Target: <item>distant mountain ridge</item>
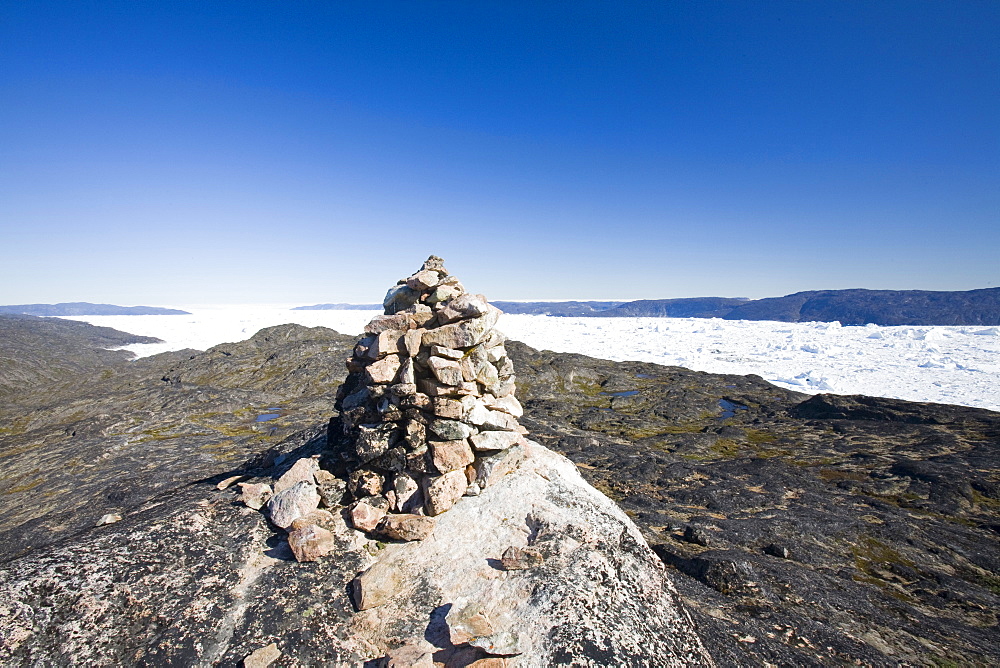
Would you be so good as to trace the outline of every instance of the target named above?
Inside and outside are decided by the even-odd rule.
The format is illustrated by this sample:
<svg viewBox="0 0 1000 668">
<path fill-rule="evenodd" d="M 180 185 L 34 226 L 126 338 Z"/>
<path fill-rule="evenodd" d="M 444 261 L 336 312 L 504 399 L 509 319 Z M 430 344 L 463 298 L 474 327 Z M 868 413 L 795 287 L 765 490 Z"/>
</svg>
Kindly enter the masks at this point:
<svg viewBox="0 0 1000 668">
<path fill-rule="evenodd" d="M 878 290 L 854 289 L 799 292 L 782 297 L 754 300 L 738 306 L 722 317 L 731 320 L 770 320 L 792 322 L 825 321 L 839 321 L 844 325 L 862 325 L 871 323 L 884 326 L 921 325 L 1000 325 L 1000 287 L 964 291 Z"/>
<path fill-rule="evenodd" d="M 42 316 L 75 316 L 98 315 L 185 315 L 190 313 L 184 310 L 145 306 L 137 306 L 127 307 L 108 304 L 96 304 L 84 302 L 74 302 L 71 303 L 6 305 L 0 305 L 0 313 L 7 314 Z"/>
<path fill-rule="evenodd" d="M 805 291 L 780 297 L 746 300 L 719 298 L 701 298 L 633 301 L 595 315 L 602 317 L 715 317 L 731 320 L 802 322 L 818 321 L 825 322 L 839 321 L 843 325 L 917 326 L 922 325 L 1000 325 L 1000 287 L 965 291 L 880 290 L 856 289 Z"/>
<path fill-rule="evenodd" d="M 547 315 L 561 317 L 680 317 L 719 318 L 731 320 L 766 320 L 787 322 L 838 321 L 844 325 L 921 326 L 947 325 L 1000 326 L 1000 287 L 965 291 L 887 290 L 849 289 L 798 292 L 780 297 L 758 299 L 711 297 L 638 300 L 629 302 L 609 301 L 525 302 L 494 301 L 495 305 L 507 314 Z M 299 307 L 295 310 L 326 310 L 330 309 L 381 310 L 381 305 L 322 304 Z"/>
</svg>

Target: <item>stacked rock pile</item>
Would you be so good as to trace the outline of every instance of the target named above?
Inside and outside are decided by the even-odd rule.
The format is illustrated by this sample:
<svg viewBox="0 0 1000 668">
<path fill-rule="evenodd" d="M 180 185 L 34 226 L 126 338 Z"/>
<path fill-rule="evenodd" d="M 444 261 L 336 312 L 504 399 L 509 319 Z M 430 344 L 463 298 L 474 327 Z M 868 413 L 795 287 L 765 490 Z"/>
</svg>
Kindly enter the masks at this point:
<svg viewBox="0 0 1000 668">
<path fill-rule="evenodd" d="M 463 495 L 475 495 L 522 462 L 525 430 L 517 423 L 523 411 L 515 395 L 514 367 L 504 348 L 505 337 L 494 328 L 500 313 L 481 295 L 467 293 L 460 282 L 445 269 L 442 259 L 432 255 L 416 273 L 389 289 L 383 304 L 385 313 L 371 320 L 347 364 L 349 376 L 338 391 L 336 407 L 341 411 L 340 434 L 330 434 L 338 441 L 348 476 L 347 490 L 352 500 L 351 515 L 355 528 L 402 540 L 423 539 L 433 530 L 433 517 L 450 509 Z"/>
</svg>

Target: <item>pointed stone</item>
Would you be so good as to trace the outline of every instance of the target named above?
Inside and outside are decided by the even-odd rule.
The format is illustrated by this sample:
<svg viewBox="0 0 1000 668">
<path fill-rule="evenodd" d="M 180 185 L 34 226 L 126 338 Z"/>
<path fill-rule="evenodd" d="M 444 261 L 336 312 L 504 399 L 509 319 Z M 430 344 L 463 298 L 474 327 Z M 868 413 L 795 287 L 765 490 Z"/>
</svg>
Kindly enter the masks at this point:
<svg viewBox="0 0 1000 668">
<path fill-rule="evenodd" d="M 351 584 L 352 598 L 356 608 L 361 611 L 382 605 L 389 601 L 398 591 L 403 581 L 403 575 L 390 564 L 378 561 L 375 565 L 354 579 Z"/>
<path fill-rule="evenodd" d="M 458 296 L 461 294 L 461 289 L 456 286 L 450 285 L 439 285 L 426 300 L 428 304 L 435 304 L 443 302 Z"/>
<path fill-rule="evenodd" d="M 394 423 L 364 424 L 359 426 L 355 446 L 356 453 L 360 463 L 364 464 L 384 454 L 393 446 L 399 435 L 399 430 Z"/>
<path fill-rule="evenodd" d="M 503 450 L 512 446 L 521 441 L 522 437 L 519 433 L 510 431 L 486 431 L 474 435 L 470 438 L 473 447 L 478 451 Z"/>
<path fill-rule="evenodd" d="M 434 356 L 431 356 L 428 361 L 428 365 L 434 375 L 440 383 L 451 386 L 456 386 L 463 382 L 460 366 L 456 361 Z"/>
<path fill-rule="evenodd" d="M 493 408 L 507 413 L 516 418 L 519 418 L 523 416 L 523 408 L 518 400 L 512 395 L 508 395 L 494 401 Z"/>
<path fill-rule="evenodd" d="M 457 399 L 442 397 L 436 397 L 434 400 L 434 414 L 440 417 L 457 420 L 462 420 L 465 413 L 465 408 L 462 402 Z"/>
<path fill-rule="evenodd" d="M 385 517 L 377 528 L 376 533 L 380 534 L 392 539 L 405 541 L 422 540 L 428 537 L 434 530 L 436 523 L 435 518 L 414 514 L 390 514 Z"/>
<path fill-rule="evenodd" d="M 430 350 L 431 355 L 448 359 L 457 360 L 461 360 L 465 354 L 463 351 L 449 348 L 438 345 L 433 345 Z"/>
<path fill-rule="evenodd" d="M 488 313 L 491 307 L 484 296 L 465 293 L 449 301 L 438 313 L 438 321 L 443 324 L 480 317 Z"/>
<path fill-rule="evenodd" d="M 399 512 L 407 512 L 408 504 L 410 500 L 419 489 L 419 485 L 413 477 L 405 472 L 401 472 L 395 476 L 393 484 L 393 489 L 396 499 L 393 509 Z"/>
<path fill-rule="evenodd" d="M 415 329 L 407 331 L 404 335 L 404 345 L 409 356 L 414 357 L 419 353 L 422 339 L 422 331 L 421 331 Z"/>
<path fill-rule="evenodd" d="M 388 290 L 383 302 L 383 306 L 386 314 L 395 314 L 407 308 L 416 303 L 419 299 L 420 293 L 404 284 L 395 286 Z"/>
<path fill-rule="evenodd" d="M 476 482 L 484 489 L 495 483 L 505 475 L 517 468 L 524 459 L 524 448 L 519 444 L 492 455 L 480 457 L 473 464 L 477 474 Z"/>
<path fill-rule="evenodd" d="M 407 358 L 402 361 L 397 377 L 399 383 L 413 386 L 415 392 L 416 386 L 416 377 L 414 363 L 412 358 Z"/>
<path fill-rule="evenodd" d="M 315 483 L 310 480 L 298 482 L 292 487 L 274 495 L 268 503 L 269 514 L 272 522 L 277 526 L 283 529 L 289 528 L 295 519 L 317 509 L 321 498 L 317 490 Z"/>
<path fill-rule="evenodd" d="M 237 482 L 243 479 L 246 476 L 240 475 L 236 475 L 234 476 L 230 476 L 222 480 L 216 484 L 216 489 L 222 491 L 227 489 Z"/>
<path fill-rule="evenodd" d="M 443 277 L 447 277 L 448 273 L 444 266 L 444 262 L 441 257 L 434 255 L 430 255 L 422 265 L 421 270 L 429 270 L 437 272 Z"/>
<path fill-rule="evenodd" d="M 422 338 L 422 343 L 427 346 L 438 345 L 450 348 L 466 348 L 479 344 L 496 323 L 500 312 L 491 306 L 490 309 L 485 315 L 467 320 L 457 322 L 425 331 Z"/>
<path fill-rule="evenodd" d="M 259 483 L 242 483 L 238 486 L 241 488 L 241 495 L 240 499 L 246 506 L 259 511 L 270 499 L 273 495 L 272 489 L 269 484 Z"/>
<path fill-rule="evenodd" d="M 404 332 L 394 329 L 389 329 L 378 333 L 370 347 L 369 345 L 368 357 L 374 359 L 379 359 L 389 354 L 397 355 L 406 352 L 404 341 Z"/>
<path fill-rule="evenodd" d="M 315 473 L 320 469 L 318 460 L 311 457 L 305 457 L 297 460 L 290 469 L 277 480 L 274 485 L 274 493 L 276 494 L 288 489 L 299 482 L 305 480 L 313 481 Z"/>
<path fill-rule="evenodd" d="M 468 485 L 464 471 L 451 471 L 440 476 L 430 477 L 426 480 L 424 489 L 425 503 L 425 508 L 428 515 L 435 516 L 447 511 L 463 496 Z"/>
<path fill-rule="evenodd" d="M 368 365 L 365 369 L 365 380 L 366 384 L 383 384 L 393 382 L 401 366 L 401 361 L 399 355 L 389 355 L 379 360 Z"/>
<path fill-rule="evenodd" d="M 333 534 L 329 531 L 315 524 L 310 524 L 292 530 L 288 538 L 289 546 L 298 562 L 306 562 L 315 561 L 331 552 L 336 546 Z"/>
<path fill-rule="evenodd" d="M 407 278 L 406 285 L 417 292 L 422 292 L 434 287 L 440 282 L 440 276 L 437 271 L 426 269 L 418 272 Z"/>
<path fill-rule="evenodd" d="M 430 423 L 429 430 L 444 440 L 459 440 L 468 438 L 475 432 L 470 426 L 459 421 L 442 419 L 437 419 Z"/>
<path fill-rule="evenodd" d="M 369 532 L 373 530 L 387 513 L 389 509 L 389 502 L 384 496 L 373 496 L 358 500 L 351 508 L 351 515 L 352 525 L 357 529 L 362 531 Z"/>
<path fill-rule="evenodd" d="M 520 548 L 515 546 L 510 546 L 504 552 L 501 558 L 501 562 L 505 570 L 523 570 L 541 565 L 544 561 L 542 554 L 537 548 L 529 547 Z"/>
<path fill-rule="evenodd" d="M 388 330 L 395 330 L 404 331 L 409 329 L 410 320 L 408 314 L 395 314 L 391 315 L 382 315 L 376 316 L 365 326 L 365 332 L 376 335 Z"/>
<path fill-rule="evenodd" d="M 275 662 L 282 654 L 275 642 L 258 649 L 245 657 L 242 662 L 243 668 L 266 668 Z"/>
<path fill-rule="evenodd" d="M 466 466 L 472 463 L 475 458 L 467 439 L 447 441 L 430 441 L 429 446 L 434 466 L 442 473 L 458 470 L 464 470 Z"/>
<path fill-rule="evenodd" d="M 516 419 L 504 412 L 495 410 L 491 410 L 482 424 L 482 429 L 490 430 L 516 431 L 519 426 Z"/>
</svg>

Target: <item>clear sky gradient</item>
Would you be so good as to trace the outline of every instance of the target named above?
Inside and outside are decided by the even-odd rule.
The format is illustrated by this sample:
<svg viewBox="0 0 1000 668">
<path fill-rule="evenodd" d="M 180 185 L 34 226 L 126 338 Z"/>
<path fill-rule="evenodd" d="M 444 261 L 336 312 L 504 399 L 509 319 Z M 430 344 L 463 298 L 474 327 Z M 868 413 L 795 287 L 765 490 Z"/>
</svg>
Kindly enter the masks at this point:
<svg viewBox="0 0 1000 668">
<path fill-rule="evenodd" d="M 0 2 L 0 304 L 81 300 L 129 304 L 373 301 L 434 252 L 471 288 L 494 299 L 659 298 L 708 295 L 762 297 L 803 290 L 853 287 L 948 290 L 1000 286 L 1000 2 L 989 0 L 906 1 L 407 2 L 36 2 Z"/>
</svg>

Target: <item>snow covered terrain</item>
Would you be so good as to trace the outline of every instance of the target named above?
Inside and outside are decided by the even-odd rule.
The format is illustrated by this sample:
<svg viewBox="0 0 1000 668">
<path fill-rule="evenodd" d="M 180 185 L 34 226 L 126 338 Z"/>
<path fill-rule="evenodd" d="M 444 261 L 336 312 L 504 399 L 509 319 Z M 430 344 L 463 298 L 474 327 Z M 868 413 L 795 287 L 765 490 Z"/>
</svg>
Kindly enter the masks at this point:
<svg viewBox="0 0 1000 668">
<path fill-rule="evenodd" d="M 781 387 L 812 393 L 866 394 L 920 401 L 958 404 L 1000 410 L 1000 328 L 951 326 L 919 327 L 842 327 L 837 323 L 793 323 L 685 318 L 569 318 L 527 315 L 504 315 L 498 327 L 510 337 L 538 348 L 615 360 L 637 360 L 718 373 L 756 374 Z M 140 356 L 186 348 L 205 349 L 220 343 L 245 340 L 264 327 L 287 323 L 328 327 L 346 334 L 358 333 L 378 311 L 295 311 L 284 305 L 229 305 L 225 306 L 184 306 L 192 315 L 140 316 L 80 316 L 73 319 L 163 339 L 165 344 L 137 344 L 126 347 Z"/>
</svg>

